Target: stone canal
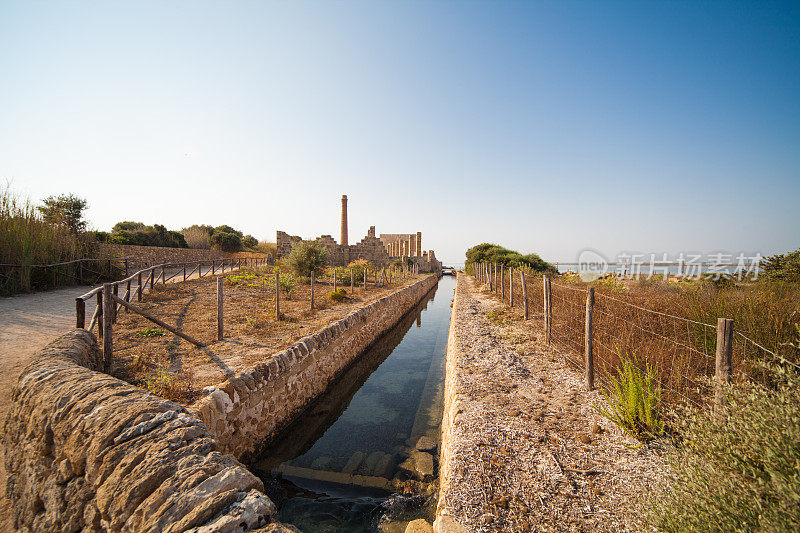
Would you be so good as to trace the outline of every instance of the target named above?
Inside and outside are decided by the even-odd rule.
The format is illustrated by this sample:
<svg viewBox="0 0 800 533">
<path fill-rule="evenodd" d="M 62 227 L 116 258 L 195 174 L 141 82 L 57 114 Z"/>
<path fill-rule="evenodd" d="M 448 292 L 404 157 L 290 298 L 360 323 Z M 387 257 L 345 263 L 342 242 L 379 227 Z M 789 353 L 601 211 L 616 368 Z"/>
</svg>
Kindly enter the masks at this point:
<svg viewBox="0 0 800 533">
<path fill-rule="evenodd" d="M 337 381 L 269 445 L 249 467 L 264 483 L 268 494 L 279 508 L 278 520 L 295 526 L 305 533 L 344 531 L 357 532 L 404 531 L 406 522 L 420 517 L 432 522 L 435 505 L 438 442 L 442 416 L 444 365 L 455 277 L 445 276 L 419 304 L 344 371 Z"/>
</svg>

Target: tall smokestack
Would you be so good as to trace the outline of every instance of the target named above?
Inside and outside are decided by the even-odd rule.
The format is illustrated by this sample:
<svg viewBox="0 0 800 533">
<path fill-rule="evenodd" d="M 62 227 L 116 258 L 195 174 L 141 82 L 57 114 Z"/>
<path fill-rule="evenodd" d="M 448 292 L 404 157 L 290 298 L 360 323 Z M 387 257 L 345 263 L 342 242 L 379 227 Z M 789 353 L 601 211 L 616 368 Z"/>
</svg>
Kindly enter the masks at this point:
<svg viewBox="0 0 800 533">
<path fill-rule="evenodd" d="M 341 216 L 341 237 L 340 244 L 346 246 L 348 245 L 348 236 L 347 213 L 347 196 L 343 194 L 341 201 L 342 201 Z"/>
</svg>

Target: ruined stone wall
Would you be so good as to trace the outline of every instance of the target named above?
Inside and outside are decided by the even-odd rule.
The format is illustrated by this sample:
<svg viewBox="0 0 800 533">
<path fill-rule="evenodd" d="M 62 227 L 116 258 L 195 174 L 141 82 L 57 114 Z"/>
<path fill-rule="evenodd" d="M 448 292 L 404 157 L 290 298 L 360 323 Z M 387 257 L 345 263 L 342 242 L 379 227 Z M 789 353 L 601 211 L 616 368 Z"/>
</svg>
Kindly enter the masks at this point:
<svg viewBox="0 0 800 533">
<path fill-rule="evenodd" d="M 128 260 L 128 269 L 130 273 L 155 265 L 166 263 L 177 263 L 218 260 L 220 259 L 241 256 L 261 256 L 266 258 L 269 254 L 246 252 L 242 252 L 234 254 L 215 250 L 180 248 L 111 244 L 102 244 L 98 253 L 103 257 L 118 257 Z"/>
<path fill-rule="evenodd" d="M 331 265 L 338 266 L 346 266 L 349 262 L 361 259 L 365 259 L 377 265 L 386 265 L 389 261 L 389 257 L 381 240 L 374 236 L 374 227 L 371 231 L 373 235 L 369 234 L 356 244 L 345 246 L 339 244 L 329 235 L 323 235 L 314 240 L 315 244 L 324 248 L 328 251 Z M 279 230 L 276 235 L 278 259 L 289 254 L 294 244 L 303 240 L 298 237 L 291 236 Z"/>
<path fill-rule="evenodd" d="M 423 298 L 437 284 L 438 276 L 429 276 L 417 282 L 356 311 L 316 333 L 301 340 L 293 346 L 277 354 L 267 357 L 251 371 L 239 374 L 221 384 L 206 389 L 207 394 L 194 405 L 199 417 L 214 434 L 223 450 L 240 458 L 250 459 L 263 444 L 270 440 L 312 401 L 356 358 Z"/>
<path fill-rule="evenodd" d="M 93 334 L 82 330 L 72 330 L 44 348 L 23 371 L 12 393 L 12 405 L 3 431 L 7 477 L 6 486 L 14 528 L 30 531 L 233 531 L 243 524 L 252 529 L 265 524 L 276 511 L 271 501 L 261 493 L 262 482 L 231 456 L 221 454 L 203 423 L 188 413 L 185 408 L 100 372 L 103 359 Z"/>
</svg>

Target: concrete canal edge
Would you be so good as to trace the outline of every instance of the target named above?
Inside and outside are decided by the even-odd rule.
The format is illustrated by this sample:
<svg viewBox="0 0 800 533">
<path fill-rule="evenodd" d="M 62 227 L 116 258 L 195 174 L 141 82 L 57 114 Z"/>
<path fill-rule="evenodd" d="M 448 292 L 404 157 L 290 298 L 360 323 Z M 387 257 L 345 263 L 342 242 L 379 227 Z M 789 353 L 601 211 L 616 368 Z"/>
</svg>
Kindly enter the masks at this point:
<svg viewBox="0 0 800 533">
<path fill-rule="evenodd" d="M 462 410 L 463 399 L 456 394 L 459 377 L 456 363 L 460 356 L 458 344 L 456 338 L 458 330 L 457 325 L 457 310 L 463 305 L 457 277 L 456 287 L 453 302 L 447 345 L 445 368 L 444 395 L 444 404 L 441 428 L 441 441 L 439 461 L 439 496 L 433 528 L 435 533 L 466 533 L 467 529 L 445 510 L 445 499 L 450 481 L 453 464 L 452 457 L 455 423 Z M 460 272 L 457 276 L 463 276 Z"/>
<path fill-rule="evenodd" d="M 348 315 L 244 373 L 208 390 L 194 412 L 99 371 L 103 359 L 93 334 L 77 328 L 63 335 L 39 352 L 21 374 L 12 393 L 12 404 L 2 435 L 8 479 L 5 492 L 11 501 L 13 527 L 35 531 L 72 530 L 99 531 L 237 531 L 265 526 L 277 509 L 263 493 L 263 483 L 235 459 L 253 452 L 325 390 L 344 368 L 416 305 L 439 281 L 433 274 Z"/>
<path fill-rule="evenodd" d="M 438 282 L 438 276 L 432 275 L 401 289 L 357 310 L 258 364 L 249 371 L 238 374 L 218 385 L 206 388 L 206 396 L 197 401 L 193 407 L 199 417 L 214 435 L 222 450 L 244 460 L 252 459 L 255 453 L 307 407 L 318 396 L 365 350 L 390 329 L 423 298 Z"/>
</svg>

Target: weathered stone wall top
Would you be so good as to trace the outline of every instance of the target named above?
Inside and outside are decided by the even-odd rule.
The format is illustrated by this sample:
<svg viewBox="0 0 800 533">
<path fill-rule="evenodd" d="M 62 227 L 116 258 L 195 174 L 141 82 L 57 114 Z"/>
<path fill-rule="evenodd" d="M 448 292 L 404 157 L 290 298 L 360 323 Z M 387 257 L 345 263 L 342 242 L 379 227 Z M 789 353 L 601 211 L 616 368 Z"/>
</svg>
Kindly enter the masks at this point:
<svg viewBox="0 0 800 533">
<path fill-rule="evenodd" d="M 44 348 L 23 371 L 12 393 L 13 403 L 3 433 L 7 479 L 6 492 L 11 501 L 13 527 L 34 531 L 238 531 L 243 524 L 252 529 L 266 524 L 276 509 L 270 500 L 260 492 L 263 483 L 230 455 L 223 455 L 201 421 L 190 415 L 183 407 L 100 372 L 102 357 L 92 333 L 74 329 Z"/>
<path fill-rule="evenodd" d="M 217 260 L 237 256 L 218 250 L 162 247 L 112 244 L 103 244 L 101 250 L 106 250 L 100 255 L 107 255 L 128 259 L 128 268 L 131 273 L 151 266 L 166 263 L 178 263 Z M 267 254 L 250 253 L 246 255 L 267 257 Z"/>
</svg>

